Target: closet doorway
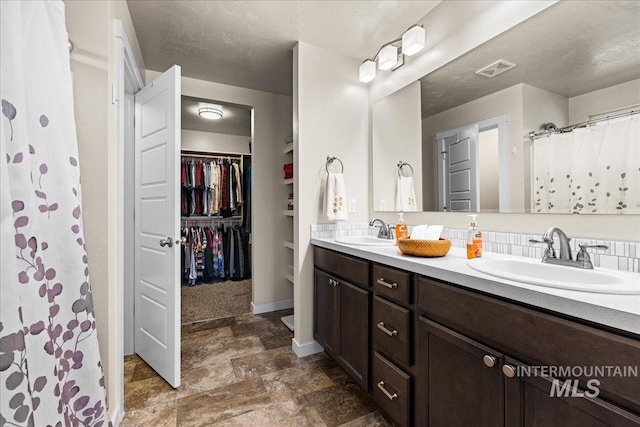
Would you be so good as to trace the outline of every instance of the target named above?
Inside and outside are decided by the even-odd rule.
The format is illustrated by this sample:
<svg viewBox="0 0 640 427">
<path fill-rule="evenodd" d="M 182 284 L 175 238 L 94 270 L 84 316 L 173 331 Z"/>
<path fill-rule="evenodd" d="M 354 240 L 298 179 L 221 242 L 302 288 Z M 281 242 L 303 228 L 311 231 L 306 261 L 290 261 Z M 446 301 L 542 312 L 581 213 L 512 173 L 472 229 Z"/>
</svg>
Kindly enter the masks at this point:
<svg viewBox="0 0 640 427">
<path fill-rule="evenodd" d="M 181 324 L 187 324 L 251 313 L 252 290 L 251 273 L 251 159 L 252 111 L 251 107 L 183 96 L 181 100 L 181 198 L 180 202 L 181 232 Z"/>
</svg>

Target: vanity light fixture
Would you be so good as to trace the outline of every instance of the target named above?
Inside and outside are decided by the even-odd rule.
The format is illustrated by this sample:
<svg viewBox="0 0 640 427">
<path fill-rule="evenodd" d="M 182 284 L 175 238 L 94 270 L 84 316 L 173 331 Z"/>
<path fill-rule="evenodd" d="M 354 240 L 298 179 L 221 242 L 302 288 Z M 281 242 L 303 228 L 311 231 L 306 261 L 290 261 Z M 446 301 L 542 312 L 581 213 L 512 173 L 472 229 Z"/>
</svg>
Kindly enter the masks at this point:
<svg viewBox="0 0 640 427">
<path fill-rule="evenodd" d="M 198 109 L 198 114 L 203 118 L 209 120 L 217 120 L 223 118 L 223 113 L 221 105 L 209 105 L 211 106 L 203 107 Z"/>
<path fill-rule="evenodd" d="M 367 59 L 359 66 L 359 81 L 363 83 L 368 83 L 375 79 L 376 75 L 376 61 L 379 69 L 385 71 L 393 71 L 401 67 L 404 63 L 404 54 L 411 56 L 421 51 L 425 46 L 425 29 L 420 25 L 414 25 L 405 32 L 401 38 L 392 41 L 382 46 L 376 54 L 373 59 Z"/>
</svg>

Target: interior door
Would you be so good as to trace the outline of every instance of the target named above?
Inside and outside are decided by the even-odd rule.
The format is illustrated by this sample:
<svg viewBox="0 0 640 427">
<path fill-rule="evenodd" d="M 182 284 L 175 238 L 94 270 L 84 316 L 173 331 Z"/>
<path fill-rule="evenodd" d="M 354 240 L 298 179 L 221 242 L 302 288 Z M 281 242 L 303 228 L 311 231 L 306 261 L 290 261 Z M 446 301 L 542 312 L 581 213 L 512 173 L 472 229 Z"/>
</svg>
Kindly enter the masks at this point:
<svg viewBox="0 0 640 427">
<path fill-rule="evenodd" d="M 443 174 L 440 189 L 444 194 L 444 205 L 442 210 L 450 211 L 475 212 L 479 211 L 479 190 L 478 167 L 477 149 L 478 129 L 476 124 L 461 129 L 453 135 L 446 138 L 442 141 L 441 160 Z"/>
<path fill-rule="evenodd" d="M 135 333 L 135 352 L 173 387 L 180 386 L 180 295 L 179 278 L 180 262 L 179 225 L 179 187 L 181 70 L 179 66 L 174 66 L 141 90 L 135 96 L 135 309 L 134 313 Z"/>
</svg>

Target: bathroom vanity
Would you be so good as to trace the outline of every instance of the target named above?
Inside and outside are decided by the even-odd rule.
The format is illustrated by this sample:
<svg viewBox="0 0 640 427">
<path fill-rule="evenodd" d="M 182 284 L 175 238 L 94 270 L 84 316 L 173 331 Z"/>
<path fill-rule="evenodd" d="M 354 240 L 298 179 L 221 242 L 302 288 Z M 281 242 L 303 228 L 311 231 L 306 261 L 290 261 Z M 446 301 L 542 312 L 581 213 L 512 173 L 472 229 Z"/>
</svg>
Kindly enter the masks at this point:
<svg viewBox="0 0 640 427">
<path fill-rule="evenodd" d="M 379 405 L 398 426 L 473 426 L 640 426 L 640 295 L 581 295 L 577 292 L 557 290 L 540 291 L 536 286 L 515 286 L 507 280 L 494 279 L 470 269 L 463 251 L 456 247 L 444 258 L 426 259 L 401 256 L 395 247 L 360 247 L 336 243 L 333 239 L 311 239 L 314 246 L 314 337 L 324 348 Z M 589 371 L 593 368 L 619 367 L 618 376 Z M 535 367 L 558 367 L 556 371 L 537 372 L 546 376 L 534 375 Z"/>
</svg>

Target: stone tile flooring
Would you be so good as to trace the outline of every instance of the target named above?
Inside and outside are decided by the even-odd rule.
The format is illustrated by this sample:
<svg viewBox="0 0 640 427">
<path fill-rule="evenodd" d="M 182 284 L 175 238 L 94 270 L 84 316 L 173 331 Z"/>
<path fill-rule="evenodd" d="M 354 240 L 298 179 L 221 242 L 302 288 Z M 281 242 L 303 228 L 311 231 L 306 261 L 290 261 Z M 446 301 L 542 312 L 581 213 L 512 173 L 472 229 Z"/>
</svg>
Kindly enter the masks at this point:
<svg viewBox="0 0 640 427">
<path fill-rule="evenodd" d="M 291 349 L 292 333 L 280 322 L 280 317 L 291 314 L 291 310 L 255 315 L 251 314 L 190 324 L 182 326 L 182 385 L 177 389 L 173 389 L 136 355 L 125 357 L 125 415 L 121 427 L 224 426 L 347 426 L 352 427 L 389 426 L 367 394 L 361 390 L 335 362 L 324 353 L 299 359 Z"/>
</svg>

